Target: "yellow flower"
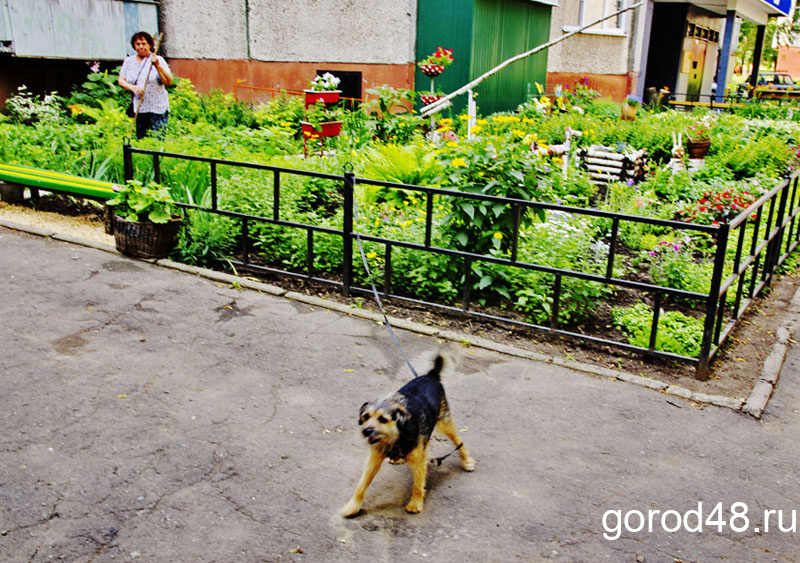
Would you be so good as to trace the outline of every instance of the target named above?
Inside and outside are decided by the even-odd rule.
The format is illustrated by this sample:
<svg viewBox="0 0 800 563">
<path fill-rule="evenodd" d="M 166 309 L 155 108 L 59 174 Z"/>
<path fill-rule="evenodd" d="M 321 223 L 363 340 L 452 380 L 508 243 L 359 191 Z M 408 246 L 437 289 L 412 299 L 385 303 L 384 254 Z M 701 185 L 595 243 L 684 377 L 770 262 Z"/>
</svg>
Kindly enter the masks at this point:
<svg viewBox="0 0 800 563">
<path fill-rule="evenodd" d="M 466 121 L 470 119 L 470 116 L 467 114 L 462 114 L 458 116 L 461 121 Z"/>
<path fill-rule="evenodd" d="M 563 164 L 563 161 L 561 157 L 555 156 L 552 160 L 554 164 L 559 165 Z"/>
<path fill-rule="evenodd" d="M 453 119 L 451 118 L 443 118 L 440 120 L 440 124 L 444 126 L 449 125 L 450 125 L 453 123 Z"/>
<path fill-rule="evenodd" d="M 521 130 L 517 129 L 512 129 L 511 134 L 518 137 L 522 137 L 525 136 L 525 132 Z"/>
<path fill-rule="evenodd" d="M 374 252 L 369 252 L 365 254 L 368 259 L 372 259 L 376 257 L 378 255 Z"/>
<path fill-rule="evenodd" d="M 493 234 L 493 238 L 500 240 L 504 237 L 503 236 L 502 233 L 498 232 L 496 232 Z"/>
<path fill-rule="evenodd" d="M 73 104 L 67 106 L 71 111 L 72 115 L 77 115 L 83 113 L 83 111 L 79 104 Z"/>
<path fill-rule="evenodd" d="M 451 147 L 449 148 L 454 148 L 458 147 L 458 143 L 454 141 L 450 141 L 446 143 L 446 146 Z"/>
<path fill-rule="evenodd" d="M 534 124 L 535 122 L 535 120 L 526 117 L 522 119 L 522 122 L 526 124 Z"/>
<path fill-rule="evenodd" d="M 455 158 L 451 163 L 452 166 L 457 167 L 466 167 L 467 165 L 466 161 L 462 158 Z"/>
<path fill-rule="evenodd" d="M 488 120 L 484 119 L 477 119 L 476 123 L 479 125 L 485 126 L 486 125 L 489 123 Z"/>
<path fill-rule="evenodd" d="M 483 128 L 477 125 L 470 129 L 470 133 L 474 135 L 475 135 L 481 132 Z"/>
</svg>

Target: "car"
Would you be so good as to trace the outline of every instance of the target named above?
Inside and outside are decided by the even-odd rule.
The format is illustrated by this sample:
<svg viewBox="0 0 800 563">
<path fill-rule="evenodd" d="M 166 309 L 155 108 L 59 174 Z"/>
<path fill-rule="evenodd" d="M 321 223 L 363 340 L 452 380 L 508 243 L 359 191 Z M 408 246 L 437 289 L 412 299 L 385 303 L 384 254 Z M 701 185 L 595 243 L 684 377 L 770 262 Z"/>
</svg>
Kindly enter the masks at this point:
<svg viewBox="0 0 800 563">
<path fill-rule="evenodd" d="M 757 86 L 763 88 L 777 90 L 787 90 L 795 87 L 794 81 L 788 73 L 780 72 L 760 72 Z"/>
</svg>

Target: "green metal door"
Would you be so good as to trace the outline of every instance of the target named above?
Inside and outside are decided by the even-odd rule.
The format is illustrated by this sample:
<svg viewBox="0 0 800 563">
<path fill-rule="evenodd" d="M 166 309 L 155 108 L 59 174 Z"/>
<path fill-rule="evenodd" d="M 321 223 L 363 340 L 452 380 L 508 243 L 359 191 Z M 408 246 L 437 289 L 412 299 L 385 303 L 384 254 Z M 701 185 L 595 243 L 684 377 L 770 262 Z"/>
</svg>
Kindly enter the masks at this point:
<svg viewBox="0 0 800 563">
<path fill-rule="evenodd" d="M 416 58 L 417 62 L 435 51 L 438 46 L 453 49 L 454 63 L 435 79 L 435 87 L 446 93 L 452 92 L 507 59 L 531 49 L 549 40 L 551 6 L 528 0 L 418 0 Z M 479 95 L 476 99 L 480 113 L 485 115 L 495 111 L 511 110 L 527 99 L 528 85 L 538 82 L 544 85 L 546 78 L 547 55 L 546 51 L 511 65 L 486 81 L 476 89 Z M 428 91 L 431 80 L 421 73 L 417 66 L 415 74 L 415 89 Z M 455 112 L 462 112 L 466 105 L 465 95 L 454 100 Z"/>
<path fill-rule="evenodd" d="M 416 61 L 420 61 L 436 50 L 440 46 L 453 50 L 454 62 L 440 75 L 434 79 L 436 89 L 448 93 L 468 83 L 471 78 L 470 65 L 473 17 L 473 0 L 418 0 Z M 415 90 L 429 90 L 431 80 L 416 67 L 415 76 Z M 453 101 L 456 111 L 462 111 L 466 105 L 464 96 Z"/>
<path fill-rule="evenodd" d="M 549 38 L 551 7 L 528 0 L 475 0 L 475 12 L 472 47 L 472 62 L 470 72 L 472 78 L 479 76 L 505 60 L 547 42 Z M 546 80 L 547 60 L 547 50 L 512 64 L 488 79 L 477 88 L 477 102 L 480 113 L 485 115 L 497 111 L 512 110 L 527 99 L 529 85 L 537 82 L 544 85 Z"/>
</svg>

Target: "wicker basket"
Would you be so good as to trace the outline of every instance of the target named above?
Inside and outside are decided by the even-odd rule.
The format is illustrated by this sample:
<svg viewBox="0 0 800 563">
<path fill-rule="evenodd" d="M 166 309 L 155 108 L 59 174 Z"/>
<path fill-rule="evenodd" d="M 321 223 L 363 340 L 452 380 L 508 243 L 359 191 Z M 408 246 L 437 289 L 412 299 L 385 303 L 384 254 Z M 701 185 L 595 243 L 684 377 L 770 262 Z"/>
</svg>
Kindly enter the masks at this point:
<svg viewBox="0 0 800 563">
<path fill-rule="evenodd" d="M 120 253 L 137 258 L 152 259 L 162 258 L 168 255 L 177 244 L 178 240 L 177 235 L 182 222 L 182 217 L 172 218 L 169 222 L 162 224 L 153 223 L 148 221 L 142 222 L 126 220 L 115 214 L 112 218 L 112 226 L 116 247 Z"/>
</svg>

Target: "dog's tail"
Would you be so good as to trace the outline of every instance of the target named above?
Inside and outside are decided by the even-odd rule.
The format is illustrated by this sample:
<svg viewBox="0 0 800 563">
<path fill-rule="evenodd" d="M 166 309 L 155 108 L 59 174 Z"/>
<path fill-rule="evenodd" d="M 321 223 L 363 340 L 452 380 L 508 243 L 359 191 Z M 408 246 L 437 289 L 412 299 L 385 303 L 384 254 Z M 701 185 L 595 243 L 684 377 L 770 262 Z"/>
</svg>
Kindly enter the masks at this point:
<svg viewBox="0 0 800 563">
<path fill-rule="evenodd" d="M 442 369 L 444 365 L 444 357 L 438 354 L 434 361 L 434 365 L 432 369 L 426 374 L 427 377 L 431 377 L 439 381 L 441 376 Z"/>
</svg>

